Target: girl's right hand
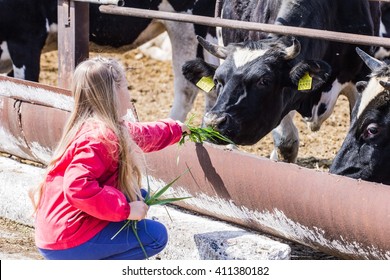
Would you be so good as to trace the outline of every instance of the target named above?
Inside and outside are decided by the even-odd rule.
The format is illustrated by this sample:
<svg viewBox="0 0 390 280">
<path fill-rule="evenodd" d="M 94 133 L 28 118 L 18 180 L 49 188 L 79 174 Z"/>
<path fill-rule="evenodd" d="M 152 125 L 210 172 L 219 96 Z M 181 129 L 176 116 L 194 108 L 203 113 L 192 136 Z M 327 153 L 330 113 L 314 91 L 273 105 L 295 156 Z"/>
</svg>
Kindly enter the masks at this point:
<svg viewBox="0 0 390 280">
<path fill-rule="evenodd" d="M 129 203 L 130 207 L 130 213 L 128 217 L 128 220 L 137 220 L 137 221 L 141 220 L 145 218 L 148 210 L 149 208 L 147 204 L 146 204 L 142 201 L 134 201 Z"/>
<path fill-rule="evenodd" d="M 186 126 L 187 125 L 183 123 L 180 121 L 176 121 L 181 128 L 183 134 L 184 133 L 191 134 L 191 130 Z"/>
</svg>

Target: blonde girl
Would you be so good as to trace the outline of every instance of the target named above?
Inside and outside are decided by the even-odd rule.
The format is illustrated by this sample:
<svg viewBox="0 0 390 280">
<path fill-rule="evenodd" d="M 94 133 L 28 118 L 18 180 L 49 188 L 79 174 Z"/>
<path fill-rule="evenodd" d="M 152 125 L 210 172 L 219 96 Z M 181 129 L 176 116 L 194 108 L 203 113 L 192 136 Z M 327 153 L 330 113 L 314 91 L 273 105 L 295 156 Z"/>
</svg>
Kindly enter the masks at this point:
<svg viewBox="0 0 390 280">
<path fill-rule="evenodd" d="M 133 232 L 124 230 L 112 240 L 111 239 L 127 220 L 143 220 L 138 229 L 138 234 L 149 257 L 159 253 L 166 245 L 168 238 L 166 229 L 161 223 L 151 220 L 145 219 L 148 209 L 143 200 L 145 192 L 141 190 L 141 174 L 139 162 L 137 158 L 141 150 L 147 152 L 160 150 L 179 141 L 183 131 L 189 132 L 185 125 L 180 122 L 169 119 L 148 123 L 130 122 L 123 119 L 130 107 L 130 98 L 124 69 L 116 60 L 99 57 L 87 60 L 79 64 L 75 70 L 71 90 L 74 97 L 74 108 L 64 129 L 62 137 L 47 168 L 47 173 L 41 185 L 31 196 L 35 207 L 35 238 L 38 249 L 46 259 L 141 259 L 146 258 Z"/>
</svg>

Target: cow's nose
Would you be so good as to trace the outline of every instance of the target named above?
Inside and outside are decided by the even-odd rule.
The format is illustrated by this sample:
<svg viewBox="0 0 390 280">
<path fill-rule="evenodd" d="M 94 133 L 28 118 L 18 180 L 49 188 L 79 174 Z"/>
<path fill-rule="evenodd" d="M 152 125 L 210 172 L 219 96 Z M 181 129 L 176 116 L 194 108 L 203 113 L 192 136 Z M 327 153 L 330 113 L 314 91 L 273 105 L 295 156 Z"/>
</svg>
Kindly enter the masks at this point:
<svg viewBox="0 0 390 280">
<path fill-rule="evenodd" d="M 214 113 L 206 113 L 204 117 L 204 123 L 205 127 L 212 127 L 212 128 L 217 130 L 225 123 L 227 119 L 227 115 L 225 114 L 218 115 Z"/>
</svg>

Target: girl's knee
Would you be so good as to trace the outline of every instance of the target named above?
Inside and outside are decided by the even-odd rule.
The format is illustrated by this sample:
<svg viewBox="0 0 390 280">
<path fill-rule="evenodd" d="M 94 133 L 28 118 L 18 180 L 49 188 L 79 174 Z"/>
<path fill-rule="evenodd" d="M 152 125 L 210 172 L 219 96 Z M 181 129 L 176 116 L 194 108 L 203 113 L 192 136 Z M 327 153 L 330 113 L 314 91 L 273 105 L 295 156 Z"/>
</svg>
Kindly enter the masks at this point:
<svg viewBox="0 0 390 280">
<path fill-rule="evenodd" d="M 164 248 L 166 245 L 168 241 L 168 232 L 165 226 L 161 223 L 155 221 L 157 230 L 154 232 L 159 233 L 155 235 L 159 237 L 157 238 L 156 238 L 159 244 Z"/>
</svg>

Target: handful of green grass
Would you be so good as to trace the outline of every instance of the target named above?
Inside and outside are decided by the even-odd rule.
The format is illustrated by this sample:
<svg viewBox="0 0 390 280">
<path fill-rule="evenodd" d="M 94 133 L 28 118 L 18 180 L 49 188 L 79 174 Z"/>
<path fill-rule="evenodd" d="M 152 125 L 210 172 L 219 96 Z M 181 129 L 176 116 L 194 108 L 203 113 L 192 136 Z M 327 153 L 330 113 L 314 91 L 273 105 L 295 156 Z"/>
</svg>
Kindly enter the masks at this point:
<svg viewBox="0 0 390 280">
<path fill-rule="evenodd" d="M 179 142 L 179 145 L 183 145 L 185 142 L 187 137 L 189 141 L 191 141 L 197 143 L 203 143 L 204 141 L 208 141 L 214 143 L 218 142 L 218 140 L 223 142 L 222 143 L 230 144 L 234 144 L 235 143 L 228 138 L 224 136 L 217 131 L 210 127 L 202 128 L 204 127 L 194 127 L 191 123 L 193 116 L 184 124 L 188 127 L 187 128 L 192 132 L 189 134 L 185 132 L 184 132 Z"/>
<path fill-rule="evenodd" d="M 187 170 L 182 174 L 180 175 L 163 187 L 158 190 L 152 194 L 151 195 L 151 191 L 149 181 L 147 176 L 148 186 L 148 191 L 144 201 L 148 206 L 159 205 L 163 205 L 174 202 L 190 198 L 192 197 L 169 198 L 160 199 L 162 198 L 159 198 L 188 170 Z M 112 240 L 123 230 L 126 228 L 131 226 L 133 232 L 136 238 L 139 243 L 142 250 L 146 258 L 148 258 L 148 256 L 145 250 L 137 232 L 137 227 L 138 221 L 132 220 L 127 220 L 125 224 L 119 229 L 111 239 Z"/>
</svg>

